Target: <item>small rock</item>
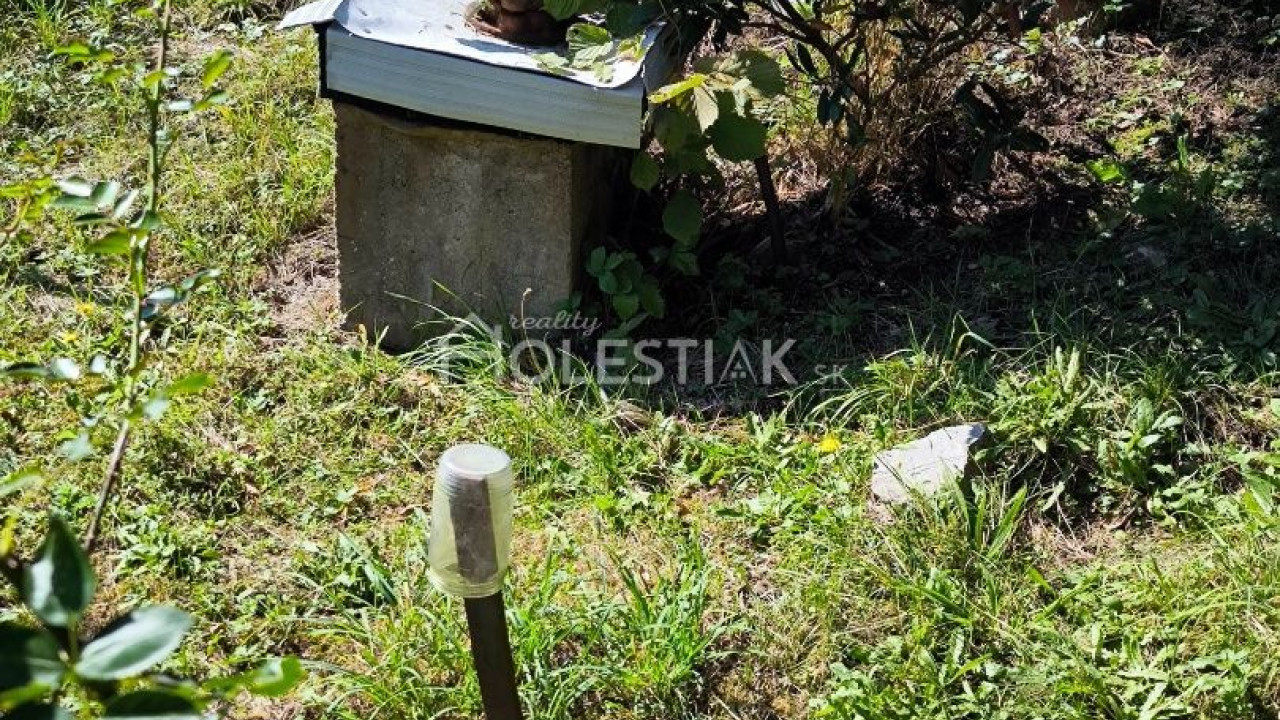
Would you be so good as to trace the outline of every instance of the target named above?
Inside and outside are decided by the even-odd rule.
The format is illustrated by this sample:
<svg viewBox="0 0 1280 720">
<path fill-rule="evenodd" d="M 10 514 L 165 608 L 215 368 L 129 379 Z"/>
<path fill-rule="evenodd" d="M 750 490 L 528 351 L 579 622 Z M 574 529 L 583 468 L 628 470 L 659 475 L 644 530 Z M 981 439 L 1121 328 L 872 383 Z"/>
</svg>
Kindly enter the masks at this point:
<svg viewBox="0 0 1280 720">
<path fill-rule="evenodd" d="M 616 406 L 614 419 L 623 431 L 638 432 L 647 428 L 653 424 L 653 417 L 652 413 L 629 401 L 621 400 Z"/>
<path fill-rule="evenodd" d="M 871 491 L 875 498 L 888 504 L 900 504 L 911 501 L 913 492 L 928 496 L 933 495 L 949 481 L 963 477 L 969 465 L 970 449 L 986 435 L 986 426 L 980 423 L 948 427 L 934 432 L 920 439 L 877 454 L 872 472 Z"/>
</svg>

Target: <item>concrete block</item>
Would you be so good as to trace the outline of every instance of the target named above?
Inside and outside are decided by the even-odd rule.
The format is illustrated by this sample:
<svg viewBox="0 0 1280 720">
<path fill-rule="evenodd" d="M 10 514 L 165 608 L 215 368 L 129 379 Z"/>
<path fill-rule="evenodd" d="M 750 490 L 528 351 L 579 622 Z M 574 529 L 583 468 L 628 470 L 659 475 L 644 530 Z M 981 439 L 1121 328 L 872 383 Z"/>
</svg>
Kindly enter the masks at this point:
<svg viewBox="0 0 1280 720">
<path fill-rule="evenodd" d="M 335 101 L 337 128 L 337 225 L 341 305 L 350 326 L 362 324 L 372 333 L 385 331 L 384 346 L 395 351 L 412 348 L 429 336 L 449 329 L 433 307 L 460 318 L 473 312 L 488 321 L 506 323 L 510 316 L 536 317 L 554 314 L 556 305 L 575 291 L 581 273 L 583 244 L 600 236 L 620 161 L 615 149 L 548 139 L 524 137 L 411 119 Z"/>
</svg>

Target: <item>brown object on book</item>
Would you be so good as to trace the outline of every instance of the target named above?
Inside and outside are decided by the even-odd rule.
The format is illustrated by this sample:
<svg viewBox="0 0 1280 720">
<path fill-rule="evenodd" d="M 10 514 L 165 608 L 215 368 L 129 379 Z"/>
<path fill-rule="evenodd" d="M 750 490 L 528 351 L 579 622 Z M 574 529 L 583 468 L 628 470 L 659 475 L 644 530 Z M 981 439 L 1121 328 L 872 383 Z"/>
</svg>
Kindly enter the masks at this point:
<svg viewBox="0 0 1280 720">
<path fill-rule="evenodd" d="M 564 42 L 570 22 L 557 20 L 543 9 L 542 0 L 492 0 L 488 3 L 479 3 L 469 15 L 469 23 L 480 31 L 517 44 L 541 46 L 553 46 Z"/>
</svg>

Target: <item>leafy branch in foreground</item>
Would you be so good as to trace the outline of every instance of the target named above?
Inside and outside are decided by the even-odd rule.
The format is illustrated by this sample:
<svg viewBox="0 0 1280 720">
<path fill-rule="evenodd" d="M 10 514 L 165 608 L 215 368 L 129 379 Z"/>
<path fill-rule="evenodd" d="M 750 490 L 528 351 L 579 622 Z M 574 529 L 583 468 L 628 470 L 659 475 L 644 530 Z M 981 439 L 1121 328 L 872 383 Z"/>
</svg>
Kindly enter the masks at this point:
<svg viewBox="0 0 1280 720">
<path fill-rule="evenodd" d="M 269 660 L 254 671 L 198 683 L 159 674 L 143 675 L 168 658 L 179 646 L 193 623 L 188 614 L 172 607 L 154 605 L 138 608 L 117 618 L 93 636 L 81 637 L 82 624 L 98 585 L 87 555 L 64 518 L 55 514 L 50 517 L 48 533 L 31 563 L 14 562 L 11 537 L 0 543 L 0 562 L 4 575 L 18 591 L 24 605 L 41 623 L 36 628 L 13 622 L 0 623 L 0 709 L 11 720 L 60 719 L 72 717 L 58 702 L 73 687 L 103 706 L 103 718 L 163 717 L 173 720 L 201 718 L 213 701 L 224 701 L 243 691 L 270 698 L 285 694 L 303 678 L 303 670 L 297 658 Z"/>
<path fill-rule="evenodd" d="M 30 237 L 24 227 L 37 221 L 46 207 L 73 211 L 75 225 L 100 231 L 84 250 L 124 266 L 128 309 L 123 315 L 125 344 L 116 357 L 96 356 L 85 369 L 71 357 L 14 364 L 0 370 L 0 376 L 51 383 L 80 383 L 92 375 L 103 382 L 97 396 L 106 399 L 101 409 L 82 419 L 80 427 L 58 453 L 72 463 L 95 455 L 93 430 L 115 423 L 115 435 L 82 545 L 63 516 L 51 513 L 45 538 L 30 561 L 19 555 L 14 542 L 16 517 L 10 517 L 0 532 L 0 574 L 13 588 L 37 626 L 12 621 L 0 623 L 0 709 L 6 719 L 71 718 L 61 701 L 73 697 L 77 706 L 101 706 L 104 717 L 202 718 L 212 704 L 246 691 L 271 698 L 289 691 L 304 675 L 297 658 L 270 660 L 254 671 L 199 683 L 152 672 L 176 651 L 193 623 L 189 614 L 168 606 L 145 606 L 122 615 L 92 635 L 83 635 L 98 581 L 88 557 L 97 547 L 105 515 L 116 496 L 130 439 L 142 420 L 159 420 L 176 396 L 200 391 L 210 380 L 201 373 L 166 381 L 148 372 L 154 332 L 176 307 L 217 276 L 217 271 L 204 270 L 174 285 L 154 284 L 151 273 L 151 242 L 164 225 L 161 213 L 164 162 L 173 144 L 170 116 L 201 111 L 224 102 L 227 94 L 216 85 L 231 63 L 230 53 L 216 52 L 204 61 L 196 97 L 173 99 L 169 93 L 182 74 L 169 65 L 170 2 L 161 0 L 147 10 L 160 24 L 159 44 L 153 66 L 138 80 L 144 92 L 148 133 L 146 189 L 125 189 L 116 181 L 89 182 L 75 177 L 56 183 L 47 178 L 3 188 L 0 196 L 16 202 L 18 212 L 3 239 Z M 11 495 L 41 484 L 47 472 L 36 466 L 21 469 L 0 480 L 0 496 Z M 55 54 L 80 64 L 111 62 L 114 56 L 77 43 Z M 118 80 L 122 72 L 95 75 Z"/>
</svg>

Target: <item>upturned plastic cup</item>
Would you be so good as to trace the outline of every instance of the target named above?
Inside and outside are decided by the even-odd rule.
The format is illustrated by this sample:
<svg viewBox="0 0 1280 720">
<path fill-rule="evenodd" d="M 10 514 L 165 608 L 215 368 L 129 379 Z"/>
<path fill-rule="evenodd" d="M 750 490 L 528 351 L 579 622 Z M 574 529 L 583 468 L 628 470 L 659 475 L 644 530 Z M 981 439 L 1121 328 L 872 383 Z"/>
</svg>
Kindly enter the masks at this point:
<svg viewBox="0 0 1280 720">
<path fill-rule="evenodd" d="M 439 459 L 432 501 L 432 518 L 428 552 L 430 582 L 444 593 L 463 598 L 482 598 L 499 593 L 509 563 L 512 522 L 512 491 L 514 482 L 510 458 L 505 452 L 487 445 L 467 444 L 449 448 Z"/>
</svg>

